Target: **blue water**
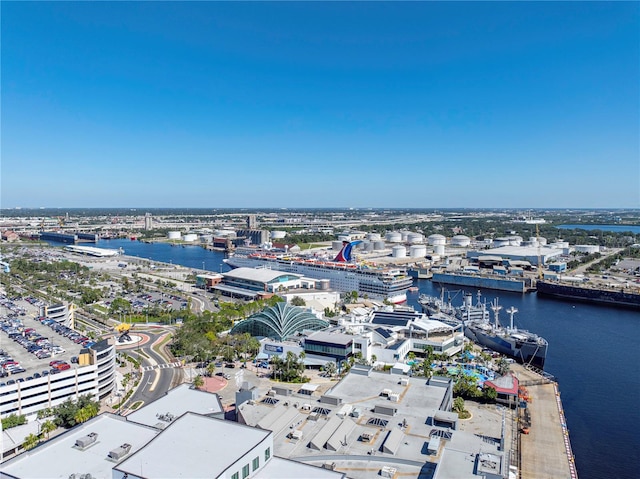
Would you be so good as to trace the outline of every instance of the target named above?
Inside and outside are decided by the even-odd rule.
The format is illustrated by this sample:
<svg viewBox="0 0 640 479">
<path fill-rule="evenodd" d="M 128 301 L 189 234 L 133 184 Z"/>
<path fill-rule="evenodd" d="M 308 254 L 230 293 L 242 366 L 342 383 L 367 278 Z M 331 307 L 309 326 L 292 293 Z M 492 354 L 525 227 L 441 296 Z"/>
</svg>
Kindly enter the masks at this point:
<svg viewBox="0 0 640 479">
<path fill-rule="evenodd" d="M 638 353 L 640 349 L 640 315 L 637 311 L 561 301 L 549 298 L 538 299 L 536 294 L 523 294 L 484 290 L 483 297 L 489 302 L 497 296 L 502 307 L 501 321 L 504 325 L 510 318 L 504 311 L 512 305 L 520 311 L 514 316 L 515 325 L 545 337 L 549 343 L 545 370 L 557 376 L 579 477 L 589 479 L 639 477 L 640 465 L 640 412 L 636 403 L 640 397 L 640 373 L 638 369 Z M 151 244 L 127 240 L 102 240 L 96 246 L 110 248 L 123 248 L 128 255 L 218 272 L 229 269 L 223 263 L 224 253 L 209 251 L 197 246 L 172 246 L 168 244 Z M 419 292 L 408 292 L 408 303 L 419 310 L 418 298 L 421 293 L 439 296 L 440 291 L 430 280 L 416 280 Z M 450 289 L 454 305 L 461 305 L 463 288 Z M 476 290 L 466 289 L 475 295 Z"/>
<path fill-rule="evenodd" d="M 557 228 L 560 229 L 579 229 L 583 230 L 592 231 L 598 230 L 618 233 L 627 232 L 631 232 L 635 234 L 640 234 L 640 225 L 596 225 L 574 224 L 567 224 L 565 225 L 558 225 Z"/>
<path fill-rule="evenodd" d="M 100 240 L 96 245 L 97 247 L 113 249 L 123 248 L 125 255 L 135 256 L 161 262 L 177 264 L 200 270 L 204 270 L 216 272 L 225 272 L 231 269 L 222 261 L 225 257 L 225 253 L 216 251 L 207 250 L 198 245 L 177 245 L 173 246 L 168 243 L 146 243 L 138 241 L 133 241 L 125 239 L 118 239 L 114 240 Z"/>
<path fill-rule="evenodd" d="M 489 302 L 497 296 L 503 308 L 500 318 L 502 324 L 507 324 L 509 317 L 504 311 L 512 305 L 519 310 L 514 317 L 514 325 L 534 332 L 547 339 L 549 344 L 545 370 L 557 377 L 579 478 L 586 479 L 640 477 L 640 456 L 637 451 L 640 447 L 640 414 L 636 403 L 640 395 L 640 374 L 637 369 L 640 333 L 640 315 L 637 311 L 568 302 L 547 298 L 538 299 L 536 294 L 522 294 L 484 290 L 483 297 Z M 419 310 L 418 298 L 420 293 L 439 296 L 440 290 L 429 280 L 416 280 L 420 292 L 408 293 L 408 303 Z M 454 305 L 461 305 L 463 288 L 450 289 Z M 465 289 L 475 295 L 476 290 Z"/>
</svg>

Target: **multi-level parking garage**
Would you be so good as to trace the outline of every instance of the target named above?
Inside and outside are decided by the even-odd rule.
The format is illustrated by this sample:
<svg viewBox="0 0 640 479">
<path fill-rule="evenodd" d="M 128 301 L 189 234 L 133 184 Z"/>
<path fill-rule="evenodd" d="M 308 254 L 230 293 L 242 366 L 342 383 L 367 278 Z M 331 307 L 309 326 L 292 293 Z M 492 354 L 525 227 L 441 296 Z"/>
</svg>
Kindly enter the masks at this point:
<svg viewBox="0 0 640 479">
<path fill-rule="evenodd" d="M 97 400 L 102 399 L 109 395 L 115 387 L 115 345 L 111 338 L 95 342 L 70 327 L 73 322 L 72 310 L 69 314 L 56 316 L 57 320 L 28 313 L 23 316 L 5 315 L 0 317 L 0 388 L 0 418 L 12 414 L 31 415 L 42 409 L 56 406 L 69 398 L 73 399 L 86 394 Z"/>
</svg>

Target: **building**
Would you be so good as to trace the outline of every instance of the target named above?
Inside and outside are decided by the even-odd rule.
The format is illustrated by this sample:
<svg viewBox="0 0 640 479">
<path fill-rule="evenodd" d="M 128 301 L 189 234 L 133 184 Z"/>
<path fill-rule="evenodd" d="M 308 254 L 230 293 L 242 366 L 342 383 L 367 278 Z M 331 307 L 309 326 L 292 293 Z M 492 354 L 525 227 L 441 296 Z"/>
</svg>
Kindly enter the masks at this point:
<svg viewBox="0 0 640 479">
<path fill-rule="evenodd" d="M 116 355 L 115 346 L 112 338 L 103 340 L 88 347 L 80 349 L 77 363 L 70 368 L 53 374 L 49 373 L 48 359 L 37 361 L 34 357 L 33 362 L 20 361 L 26 372 L 14 376 L 19 380 L 9 379 L 0 386 L 0 417 L 5 417 L 11 414 L 31 416 L 43 409 L 54 407 L 69 399 L 76 399 L 80 396 L 89 394 L 94 400 L 104 399 L 111 394 L 116 385 Z M 47 371 L 46 375 L 40 373 L 40 370 Z"/>
<path fill-rule="evenodd" d="M 249 240 L 251 244 L 255 245 L 259 245 L 269 242 L 269 231 L 263 230 L 254 229 L 248 228 L 250 229 L 241 229 L 236 231 L 237 239 L 240 240 Z"/>
<path fill-rule="evenodd" d="M 294 306 L 288 303 L 280 302 L 275 305 L 236 323 L 230 331 L 231 334 L 248 333 L 255 337 L 262 337 L 269 338 L 279 341 L 284 341 L 295 336 L 299 335 L 304 331 L 315 331 L 323 329 L 329 326 L 328 322 L 320 318 L 303 308 Z"/>
<path fill-rule="evenodd" d="M 210 290 L 221 283 L 223 279 L 223 274 L 198 274 L 196 277 L 196 282 L 195 287 L 202 288 L 206 290 Z"/>
<path fill-rule="evenodd" d="M 144 228 L 145 230 L 149 230 L 153 229 L 153 227 L 152 214 L 147 212 L 144 217 Z"/>
<path fill-rule="evenodd" d="M 257 226 L 257 218 L 255 214 L 251 214 L 247 216 L 247 220 L 246 222 L 248 231 L 249 230 L 255 230 Z"/>
<path fill-rule="evenodd" d="M 212 289 L 219 292 L 224 295 L 239 297 L 250 299 L 263 298 L 268 298 L 280 292 L 302 289 L 315 289 L 317 280 L 305 278 L 301 275 L 263 268 L 253 268 L 241 267 L 222 274 L 222 279 L 221 283 L 213 285 Z"/>
<path fill-rule="evenodd" d="M 0 478 L 46 478 L 55 477 L 74 478 L 153 479 L 183 477 L 191 478 L 258 479 L 274 478 L 345 479 L 343 473 L 308 465 L 276 456 L 272 432 L 215 418 L 209 414 L 187 411 L 191 406 L 201 410 L 203 406 L 220 404 L 216 395 L 181 387 L 171 391 L 163 398 L 126 417 L 105 413 L 77 426 L 37 447 L 3 463 Z M 166 410 L 172 411 L 187 410 L 179 415 L 156 412 Z"/>
</svg>

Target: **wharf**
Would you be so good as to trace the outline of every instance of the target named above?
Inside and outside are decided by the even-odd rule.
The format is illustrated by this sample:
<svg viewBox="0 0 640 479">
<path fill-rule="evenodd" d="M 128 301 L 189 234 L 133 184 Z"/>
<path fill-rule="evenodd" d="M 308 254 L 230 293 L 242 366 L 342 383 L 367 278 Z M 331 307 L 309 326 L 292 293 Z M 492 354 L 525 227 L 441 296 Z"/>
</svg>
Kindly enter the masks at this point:
<svg viewBox="0 0 640 479">
<path fill-rule="evenodd" d="M 518 377 L 521 385 L 526 386 L 531 400 L 527 406 L 530 415 L 531 425 L 529 429 L 529 434 L 519 434 L 520 464 L 520 479 L 545 479 L 568 478 L 577 479 L 577 474 L 560 396 L 557 383 L 546 379 L 534 372 L 526 369 L 521 365 L 515 364 L 510 368 Z"/>
</svg>

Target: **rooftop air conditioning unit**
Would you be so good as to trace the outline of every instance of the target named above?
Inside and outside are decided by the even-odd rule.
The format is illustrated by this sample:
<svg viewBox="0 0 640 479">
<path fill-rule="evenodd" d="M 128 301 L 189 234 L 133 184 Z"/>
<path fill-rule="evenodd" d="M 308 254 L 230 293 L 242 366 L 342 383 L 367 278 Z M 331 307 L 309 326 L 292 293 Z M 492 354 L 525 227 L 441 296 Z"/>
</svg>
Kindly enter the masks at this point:
<svg viewBox="0 0 640 479">
<path fill-rule="evenodd" d="M 76 440 L 75 445 L 75 446 L 83 449 L 91 445 L 97 441 L 98 434 L 93 432 L 87 435 L 80 438 Z"/>
<path fill-rule="evenodd" d="M 127 443 L 124 443 L 119 447 L 113 450 L 108 453 L 108 458 L 114 460 L 118 461 L 124 457 L 129 453 L 131 449 L 131 445 Z"/>
</svg>

